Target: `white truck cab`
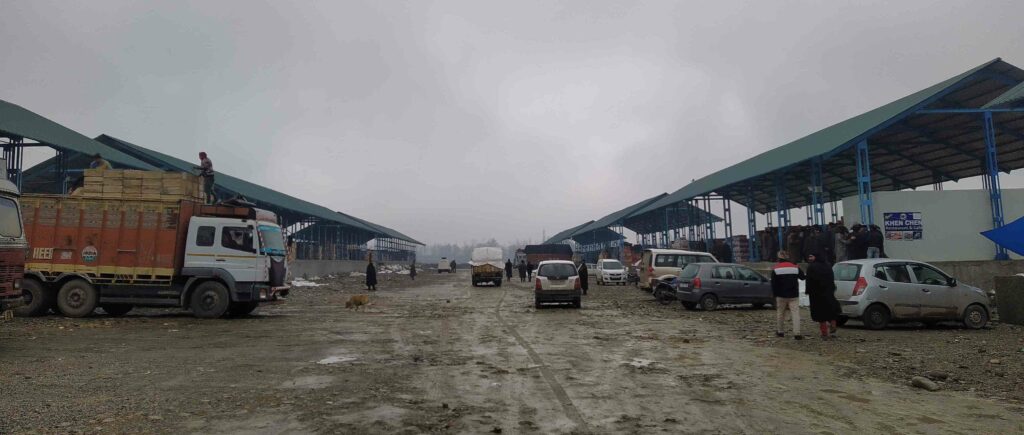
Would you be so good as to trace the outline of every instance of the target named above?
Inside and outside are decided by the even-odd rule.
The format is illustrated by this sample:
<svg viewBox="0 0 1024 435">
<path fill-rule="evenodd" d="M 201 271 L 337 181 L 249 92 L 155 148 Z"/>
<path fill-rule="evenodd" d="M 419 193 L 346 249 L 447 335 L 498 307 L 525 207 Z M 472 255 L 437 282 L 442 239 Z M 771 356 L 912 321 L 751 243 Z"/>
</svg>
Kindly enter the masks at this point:
<svg viewBox="0 0 1024 435">
<path fill-rule="evenodd" d="M 452 273 L 451 266 L 451 261 L 445 257 L 441 257 L 438 264 L 438 272 L 439 274 L 443 272 L 446 273 Z"/>
</svg>

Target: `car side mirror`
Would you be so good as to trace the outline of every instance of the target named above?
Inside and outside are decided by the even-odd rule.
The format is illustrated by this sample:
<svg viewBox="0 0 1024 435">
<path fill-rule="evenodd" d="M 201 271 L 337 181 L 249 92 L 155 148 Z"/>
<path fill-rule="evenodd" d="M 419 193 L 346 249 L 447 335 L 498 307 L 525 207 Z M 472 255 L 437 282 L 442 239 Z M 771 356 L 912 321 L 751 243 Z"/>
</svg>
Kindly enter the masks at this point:
<svg viewBox="0 0 1024 435">
<path fill-rule="evenodd" d="M 954 278 L 948 278 L 947 281 L 947 286 L 952 287 L 956 287 L 958 284 L 957 280 Z"/>
</svg>

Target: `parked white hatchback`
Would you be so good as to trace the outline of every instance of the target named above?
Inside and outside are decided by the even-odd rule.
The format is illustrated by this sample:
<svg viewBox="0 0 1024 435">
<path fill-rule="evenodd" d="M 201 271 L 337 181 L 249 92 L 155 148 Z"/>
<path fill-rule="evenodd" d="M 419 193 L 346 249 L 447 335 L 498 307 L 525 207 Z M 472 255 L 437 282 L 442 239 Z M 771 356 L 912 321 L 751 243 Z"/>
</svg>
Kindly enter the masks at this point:
<svg viewBox="0 0 1024 435">
<path fill-rule="evenodd" d="M 570 303 L 576 308 L 581 308 L 582 288 L 581 281 L 574 263 L 570 261 L 560 260 L 541 261 L 537 267 L 535 282 L 535 307 L 540 308 L 542 303 Z"/>
<path fill-rule="evenodd" d="M 613 284 L 620 285 L 625 285 L 627 282 L 627 272 L 625 266 L 617 260 L 613 259 L 601 259 L 597 264 L 598 273 L 597 274 L 597 283 L 600 285 Z"/>
<path fill-rule="evenodd" d="M 982 290 L 960 282 L 932 265 L 912 260 L 886 259 L 849 260 L 833 266 L 837 290 L 835 294 L 842 308 L 842 322 L 849 318 L 862 320 L 868 329 L 884 329 L 890 322 L 909 321 L 920 321 L 927 325 L 944 321 L 961 321 L 967 328 L 976 329 L 984 327 L 988 323 L 991 311 L 991 300 Z"/>
</svg>

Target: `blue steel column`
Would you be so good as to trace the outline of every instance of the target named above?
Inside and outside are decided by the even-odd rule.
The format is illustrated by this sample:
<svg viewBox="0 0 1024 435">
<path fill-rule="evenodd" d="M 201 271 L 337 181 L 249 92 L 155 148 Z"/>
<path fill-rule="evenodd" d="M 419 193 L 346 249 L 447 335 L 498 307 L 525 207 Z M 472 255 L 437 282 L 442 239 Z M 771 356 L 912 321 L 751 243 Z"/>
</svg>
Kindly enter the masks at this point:
<svg viewBox="0 0 1024 435">
<path fill-rule="evenodd" d="M 1004 224 L 1004 220 L 998 162 L 994 128 L 992 116 L 992 112 L 986 111 L 984 114 L 984 127 L 986 147 L 987 184 L 990 195 L 991 210 L 993 223 L 993 228 L 1001 228 Z M 997 244 L 995 260 L 1005 260 L 1009 259 L 1007 249 Z"/>
<path fill-rule="evenodd" d="M 860 208 L 861 223 L 865 225 L 869 225 L 873 224 L 873 208 L 871 184 L 870 157 L 867 140 L 863 140 L 857 144 L 856 151 L 857 180 L 858 190 L 858 196 Z"/>
<path fill-rule="evenodd" d="M 618 258 L 620 261 L 624 261 L 624 251 L 625 241 L 624 230 L 622 221 L 620 221 L 617 227 L 618 232 L 620 237 L 619 242 Z"/>
<path fill-rule="evenodd" d="M 789 227 L 789 214 L 783 182 L 781 175 L 776 175 L 775 179 L 776 197 L 776 209 L 778 220 L 777 233 L 778 241 L 778 245 L 781 250 L 785 246 L 784 229 Z"/>
<path fill-rule="evenodd" d="M 712 248 L 716 238 L 714 222 L 711 212 L 711 200 L 710 195 L 704 195 L 704 203 L 705 211 L 708 213 L 705 222 L 705 229 L 707 236 L 705 243 L 705 252 L 712 253 Z"/>
<path fill-rule="evenodd" d="M 666 206 L 665 211 L 665 225 L 664 229 L 662 233 L 662 240 L 666 248 L 669 247 L 668 241 L 669 235 L 669 210 Z"/>
<path fill-rule="evenodd" d="M 818 158 L 812 159 L 812 176 L 811 185 L 812 201 L 811 203 L 813 215 L 813 224 L 820 226 L 825 224 L 825 217 L 823 191 L 823 186 L 822 161 Z"/>
<path fill-rule="evenodd" d="M 731 210 L 731 201 L 724 196 L 722 197 L 723 203 L 723 216 L 725 220 L 724 227 L 724 243 L 729 250 L 731 255 L 733 251 L 732 247 L 733 243 L 732 238 L 733 234 Z M 735 258 L 733 258 L 734 262 Z"/>
<path fill-rule="evenodd" d="M 696 213 L 692 201 L 688 200 L 687 203 L 687 222 L 688 248 L 693 246 L 689 244 L 696 242 L 696 234 L 694 225 L 696 220 Z"/>
<path fill-rule="evenodd" d="M 750 250 L 750 256 L 749 261 L 754 262 L 760 261 L 759 239 L 757 235 L 756 224 L 755 203 L 752 188 L 748 188 L 748 192 L 747 195 L 748 201 L 746 205 L 747 211 L 749 244 Z"/>
</svg>

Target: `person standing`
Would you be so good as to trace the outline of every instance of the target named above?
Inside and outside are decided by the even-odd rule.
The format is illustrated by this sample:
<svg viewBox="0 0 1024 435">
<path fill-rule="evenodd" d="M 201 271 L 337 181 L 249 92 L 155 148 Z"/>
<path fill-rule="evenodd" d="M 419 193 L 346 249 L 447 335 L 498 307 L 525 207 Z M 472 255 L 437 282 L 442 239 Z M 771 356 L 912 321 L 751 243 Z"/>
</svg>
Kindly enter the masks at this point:
<svg viewBox="0 0 1024 435">
<path fill-rule="evenodd" d="M 451 273 L 455 273 L 457 264 L 455 260 L 454 259 L 450 261 L 450 265 Z"/>
<path fill-rule="evenodd" d="M 376 291 L 377 279 L 377 270 L 374 265 L 371 259 L 367 265 L 366 272 L 366 286 L 369 291 Z"/>
<path fill-rule="evenodd" d="M 884 236 L 878 226 L 872 224 L 866 238 L 867 242 L 867 251 L 866 249 L 867 258 L 881 258 L 881 255 L 884 249 Z"/>
<path fill-rule="evenodd" d="M 93 154 L 93 159 L 90 163 L 90 169 L 103 170 L 112 170 L 113 168 L 109 161 L 105 160 L 99 153 Z"/>
<path fill-rule="evenodd" d="M 787 253 L 787 258 L 797 259 L 793 261 L 799 261 L 801 249 L 802 239 L 799 229 L 796 227 L 792 227 L 788 229 L 784 248 Z"/>
<path fill-rule="evenodd" d="M 849 243 L 847 230 L 844 226 L 840 225 L 835 228 L 834 235 L 834 247 L 835 259 L 836 263 L 846 261 L 848 258 L 847 250 Z"/>
<path fill-rule="evenodd" d="M 200 152 L 199 155 L 200 161 L 200 165 L 193 168 L 199 170 L 199 175 L 203 180 L 203 187 L 207 204 L 212 204 L 216 203 L 216 196 L 214 192 L 214 173 L 212 161 L 210 160 L 205 152 Z"/>
<path fill-rule="evenodd" d="M 411 280 L 413 280 L 414 281 L 417 274 L 416 265 L 414 261 L 410 263 L 410 274 Z"/>
<path fill-rule="evenodd" d="M 525 261 L 521 261 L 518 267 L 518 272 L 521 282 L 526 282 L 527 278 L 527 265 Z"/>
<path fill-rule="evenodd" d="M 533 264 L 528 262 L 527 265 L 527 275 L 528 279 L 532 281 L 533 277 L 533 272 L 534 266 Z"/>
<path fill-rule="evenodd" d="M 848 258 L 852 260 L 864 259 L 867 255 L 867 234 L 865 230 L 865 227 L 859 224 L 854 224 L 849 238 L 848 251 Z"/>
<path fill-rule="evenodd" d="M 511 282 L 513 275 L 513 267 L 512 263 L 510 259 L 507 259 L 507 260 L 504 267 L 505 267 L 505 271 L 506 279 L 507 281 Z"/>
<path fill-rule="evenodd" d="M 585 262 L 581 262 L 578 271 L 579 278 L 581 285 L 582 292 L 585 296 L 588 292 L 589 284 L 589 272 L 587 266 Z"/>
<path fill-rule="evenodd" d="M 806 276 L 806 294 L 809 296 L 811 319 L 819 323 L 821 336 L 823 340 L 836 337 L 837 321 L 841 312 L 841 308 L 835 296 L 836 287 L 832 269 L 823 256 L 811 254 L 807 257 L 808 265 Z"/>
<path fill-rule="evenodd" d="M 777 313 L 777 337 L 784 337 L 785 313 L 789 312 L 791 317 L 793 332 L 795 340 L 802 340 L 803 336 L 800 333 L 799 294 L 799 280 L 805 279 L 803 271 L 795 264 L 788 260 L 788 251 L 779 251 L 779 261 L 773 268 L 771 275 L 771 281 L 772 291 L 775 298 L 775 305 Z"/>
</svg>

